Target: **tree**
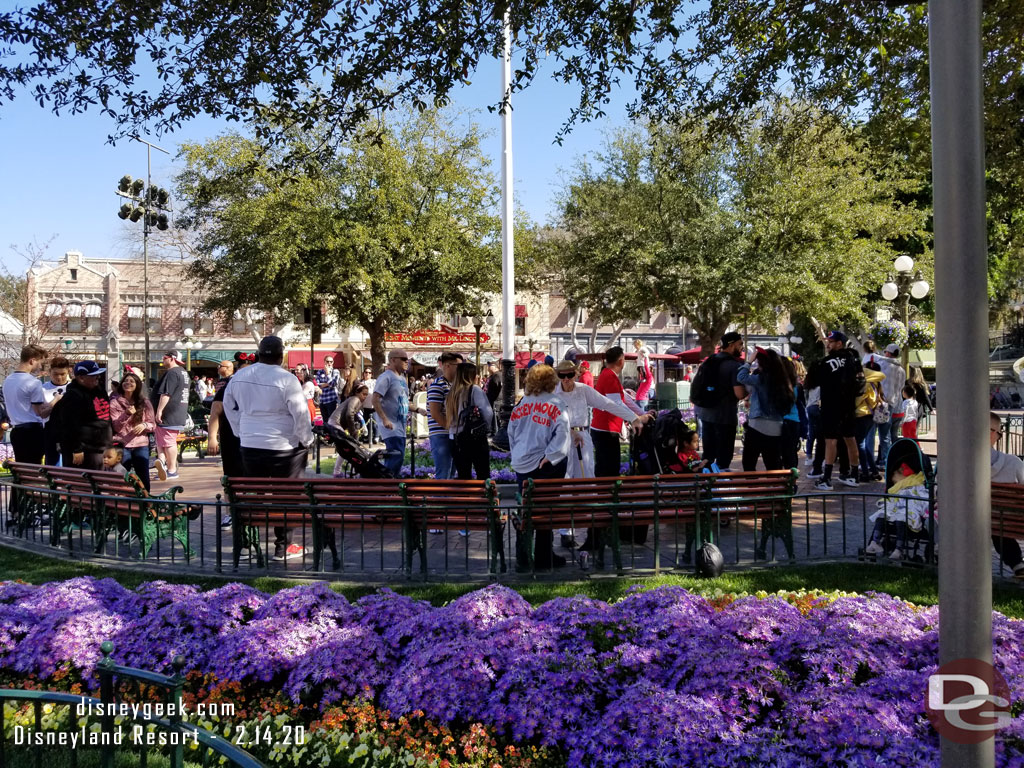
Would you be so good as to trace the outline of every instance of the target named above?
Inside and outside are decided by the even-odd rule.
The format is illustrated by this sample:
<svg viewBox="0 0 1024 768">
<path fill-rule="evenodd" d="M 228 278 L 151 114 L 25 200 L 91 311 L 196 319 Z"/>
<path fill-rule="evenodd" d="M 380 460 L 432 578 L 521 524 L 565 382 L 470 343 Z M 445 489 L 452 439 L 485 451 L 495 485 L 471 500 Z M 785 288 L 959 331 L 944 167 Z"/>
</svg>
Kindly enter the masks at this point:
<svg viewBox="0 0 1024 768">
<path fill-rule="evenodd" d="M 581 166 L 562 196 L 560 224 L 568 234 L 566 247 L 552 251 L 552 274 L 560 274 L 569 303 L 595 309 L 606 322 L 630 322 L 646 308 L 672 309 L 688 317 L 706 352 L 739 315 L 773 326 L 776 306 L 813 312 L 829 321 L 844 317 L 864 318 L 863 300 L 879 286 L 892 257 L 891 239 L 919 234 L 924 221 L 921 212 L 896 200 L 905 182 L 873 171 L 854 134 L 831 118 L 782 103 L 769 110 L 749 112 L 737 138 L 665 124 L 618 132 L 592 166 Z M 586 262 L 586 270 L 568 268 Z"/>
<path fill-rule="evenodd" d="M 469 313 L 481 307 L 483 294 L 498 287 L 499 267 L 495 246 L 498 229 L 493 183 L 480 152 L 477 129 L 456 129 L 454 120 L 432 110 L 361 130 L 345 141 L 325 142 L 322 134 L 295 134 L 288 145 L 276 149 L 232 133 L 205 144 L 182 147 L 187 166 L 177 179 L 179 198 L 185 202 L 185 224 L 197 227 L 199 256 L 189 271 L 198 282 L 213 287 L 207 307 L 225 309 L 256 305 L 288 311 L 325 302 L 338 324 L 359 326 L 369 334 L 374 368 L 381 369 L 385 359 L 385 334 L 433 320 L 434 313 L 454 310 Z M 306 158 L 303 164 L 287 166 L 281 162 L 288 153 Z M 313 142 L 328 148 L 314 157 L 304 150 Z"/>
</svg>

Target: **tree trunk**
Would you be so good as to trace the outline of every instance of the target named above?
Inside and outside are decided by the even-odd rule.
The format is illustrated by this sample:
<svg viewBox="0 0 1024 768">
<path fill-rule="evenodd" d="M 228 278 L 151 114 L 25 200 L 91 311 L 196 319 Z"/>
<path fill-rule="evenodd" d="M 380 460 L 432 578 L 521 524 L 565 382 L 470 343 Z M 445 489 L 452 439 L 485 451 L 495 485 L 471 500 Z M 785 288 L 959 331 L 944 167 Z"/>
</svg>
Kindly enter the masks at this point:
<svg viewBox="0 0 1024 768">
<path fill-rule="evenodd" d="M 573 348 L 580 349 L 577 333 L 579 322 L 579 315 L 578 311 L 575 307 L 569 306 L 569 311 L 571 316 L 570 327 L 570 338 Z"/>
<path fill-rule="evenodd" d="M 614 326 L 611 334 L 607 342 L 602 347 L 601 351 L 605 351 L 611 347 L 629 324 L 625 321 L 616 326 Z"/>
<path fill-rule="evenodd" d="M 378 376 L 385 368 L 387 362 L 386 358 L 385 339 L 386 332 L 384 323 L 380 320 L 370 322 L 366 322 L 362 327 L 368 335 L 370 340 L 371 366 L 374 377 Z"/>
<path fill-rule="evenodd" d="M 695 323 L 693 327 L 698 336 L 703 356 L 709 356 L 715 352 L 715 349 L 729 325 L 729 318 L 714 318 L 708 326 L 703 323 Z"/>
<path fill-rule="evenodd" d="M 592 320 L 593 326 L 589 339 L 587 352 L 597 351 L 597 341 L 598 329 L 601 321 L 596 318 Z"/>
</svg>

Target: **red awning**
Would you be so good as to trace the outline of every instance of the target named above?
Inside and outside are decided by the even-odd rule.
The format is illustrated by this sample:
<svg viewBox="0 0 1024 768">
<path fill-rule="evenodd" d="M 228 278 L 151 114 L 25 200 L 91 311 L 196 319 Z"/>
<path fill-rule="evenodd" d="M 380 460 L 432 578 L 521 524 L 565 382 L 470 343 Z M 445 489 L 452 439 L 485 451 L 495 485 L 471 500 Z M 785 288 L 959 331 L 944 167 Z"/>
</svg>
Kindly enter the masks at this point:
<svg viewBox="0 0 1024 768">
<path fill-rule="evenodd" d="M 324 350 L 316 349 L 314 352 L 314 362 L 313 367 L 317 369 L 324 367 L 324 358 L 329 356 L 333 358 L 335 368 L 343 368 L 347 360 L 344 352 L 340 350 Z M 287 366 L 292 369 L 301 363 L 308 367 L 310 363 L 310 350 L 308 349 L 293 349 L 288 351 L 287 356 Z"/>
<path fill-rule="evenodd" d="M 515 305 L 515 318 L 526 318 L 528 317 L 526 309 L 526 305 Z"/>
<path fill-rule="evenodd" d="M 692 364 L 699 364 L 707 355 L 703 352 L 701 347 L 696 347 L 680 353 L 676 356 L 681 363 Z"/>
<path fill-rule="evenodd" d="M 521 369 L 525 369 L 529 363 L 531 357 L 529 351 L 525 351 L 521 352 L 516 352 L 516 368 Z M 532 358 L 542 363 L 545 359 L 546 353 L 542 351 L 533 352 Z"/>
</svg>

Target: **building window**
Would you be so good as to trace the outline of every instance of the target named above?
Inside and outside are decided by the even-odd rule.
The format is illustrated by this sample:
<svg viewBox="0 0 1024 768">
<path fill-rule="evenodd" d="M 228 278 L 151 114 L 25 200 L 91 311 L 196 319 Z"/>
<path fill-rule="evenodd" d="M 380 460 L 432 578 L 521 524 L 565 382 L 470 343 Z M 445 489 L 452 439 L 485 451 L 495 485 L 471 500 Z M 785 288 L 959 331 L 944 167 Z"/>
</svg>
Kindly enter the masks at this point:
<svg viewBox="0 0 1024 768">
<path fill-rule="evenodd" d="M 202 312 L 199 316 L 199 325 L 198 332 L 201 334 L 212 335 L 214 331 L 214 322 L 213 315 L 208 312 Z"/>
<path fill-rule="evenodd" d="M 651 325 L 652 315 L 651 310 L 646 310 L 642 312 L 639 322 L 640 325 Z"/>
<path fill-rule="evenodd" d="M 77 303 L 69 303 L 65 308 L 65 316 L 67 319 L 67 333 L 81 333 L 84 327 L 83 314 L 83 308 L 81 304 Z"/>
<path fill-rule="evenodd" d="M 515 335 L 524 336 L 526 335 L 526 326 L 527 312 L 526 305 L 515 305 L 514 310 L 514 328 Z"/>
<path fill-rule="evenodd" d="M 78 273 L 77 268 L 72 268 L 68 271 L 70 272 L 70 277 L 69 281 L 77 281 Z"/>
<path fill-rule="evenodd" d="M 197 313 L 197 309 L 194 307 L 182 307 L 180 310 L 180 316 L 182 324 L 182 330 L 190 328 L 195 332 L 196 328 L 195 326 Z"/>
<path fill-rule="evenodd" d="M 130 306 L 127 308 L 128 332 L 131 333 L 140 334 L 144 332 L 143 319 L 143 306 Z"/>
<path fill-rule="evenodd" d="M 668 325 L 678 327 L 682 325 L 682 317 L 681 313 L 675 312 L 671 312 L 669 315 Z"/>
<path fill-rule="evenodd" d="M 243 335 L 246 331 L 246 322 L 244 317 L 239 310 L 235 310 L 232 319 L 232 333 L 235 335 Z"/>
<path fill-rule="evenodd" d="M 577 320 L 578 324 L 585 324 L 586 320 L 586 314 L 584 308 L 579 308 L 577 311 Z"/>
<path fill-rule="evenodd" d="M 85 305 L 84 311 L 86 326 L 86 331 L 91 334 L 98 334 L 102 332 L 101 316 L 102 312 L 101 304 L 93 303 Z"/>
</svg>

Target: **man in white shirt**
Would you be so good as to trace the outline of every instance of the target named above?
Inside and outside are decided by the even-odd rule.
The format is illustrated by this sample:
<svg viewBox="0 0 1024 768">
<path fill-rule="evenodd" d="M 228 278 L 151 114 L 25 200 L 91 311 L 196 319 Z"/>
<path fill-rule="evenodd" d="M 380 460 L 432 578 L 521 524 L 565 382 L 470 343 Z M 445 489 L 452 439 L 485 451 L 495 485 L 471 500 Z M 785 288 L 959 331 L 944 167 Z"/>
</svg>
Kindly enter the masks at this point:
<svg viewBox="0 0 1024 768">
<path fill-rule="evenodd" d="M 240 441 L 243 470 L 246 477 L 280 478 L 301 477 L 305 471 L 313 436 L 306 399 L 297 378 L 282 367 L 284 356 L 284 343 L 278 336 L 267 336 L 261 340 L 258 350 L 258 363 L 244 368 L 233 376 L 225 389 L 223 410 L 233 431 Z M 274 529 L 276 538 L 274 560 L 304 556 L 304 548 L 291 542 L 291 531 L 279 526 Z"/>
<path fill-rule="evenodd" d="M 903 418 L 895 415 L 902 412 L 902 391 L 906 381 L 906 375 L 900 359 L 900 348 L 895 344 L 888 344 L 883 355 L 875 354 L 870 355 L 871 360 L 878 363 L 886 377 L 882 382 L 882 394 L 891 409 L 889 426 L 879 425 L 878 465 L 884 467 L 890 447 L 900 435 L 900 429 Z"/>
<path fill-rule="evenodd" d="M 61 398 L 57 395 L 47 404 L 42 384 L 38 376 L 48 355 L 48 351 L 32 343 L 22 349 L 18 366 L 4 381 L 2 388 L 6 407 L 12 428 L 11 442 L 16 461 L 35 464 L 42 464 L 45 452 L 44 421 L 49 417 L 53 407 Z"/>
</svg>

